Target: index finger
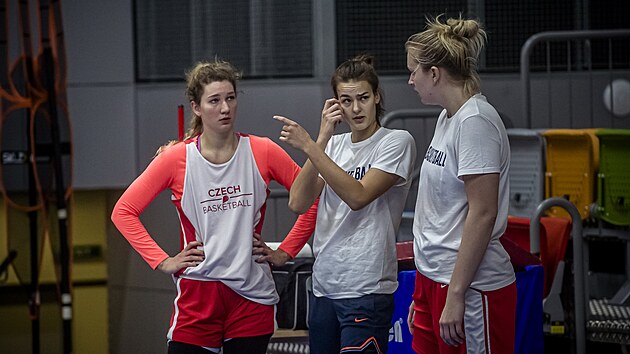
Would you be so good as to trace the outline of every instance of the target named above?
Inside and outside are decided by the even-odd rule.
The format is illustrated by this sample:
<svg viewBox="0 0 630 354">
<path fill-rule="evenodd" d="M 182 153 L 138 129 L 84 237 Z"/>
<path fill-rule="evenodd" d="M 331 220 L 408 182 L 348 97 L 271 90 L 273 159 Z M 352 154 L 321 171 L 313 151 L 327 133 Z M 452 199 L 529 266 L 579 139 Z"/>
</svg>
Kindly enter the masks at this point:
<svg viewBox="0 0 630 354">
<path fill-rule="evenodd" d="M 333 97 L 326 100 L 325 103 L 324 107 L 325 109 L 329 108 L 335 104 L 339 102 L 338 99 Z"/>
<path fill-rule="evenodd" d="M 456 325 L 455 330 L 456 336 L 457 334 L 456 340 L 461 344 L 465 340 L 465 336 L 464 329 L 462 324 L 458 325 Z"/>
<path fill-rule="evenodd" d="M 274 119 L 288 125 L 293 124 L 297 124 L 297 123 L 290 119 L 286 117 L 277 115 L 274 115 L 273 118 Z"/>
</svg>

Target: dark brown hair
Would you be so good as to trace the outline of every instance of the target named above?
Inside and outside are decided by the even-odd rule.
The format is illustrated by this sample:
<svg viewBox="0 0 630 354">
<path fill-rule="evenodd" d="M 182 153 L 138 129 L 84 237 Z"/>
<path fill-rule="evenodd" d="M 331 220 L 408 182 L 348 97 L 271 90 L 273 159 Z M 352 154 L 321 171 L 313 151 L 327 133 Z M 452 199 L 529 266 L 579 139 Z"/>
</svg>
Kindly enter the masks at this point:
<svg viewBox="0 0 630 354">
<path fill-rule="evenodd" d="M 385 111 L 383 106 L 384 100 L 382 91 L 379 85 L 379 77 L 373 65 L 373 57 L 364 54 L 345 61 L 337 67 L 331 79 L 331 84 L 335 97 L 338 98 L 337 86 L 338 84 L 352 81 L 367 81 L 371 87 L 374 94 L 378 94 L 380 98 L 379 102 L 376 105 L 376 118 L 380 125 L 379 119 Z"/>
</svg>

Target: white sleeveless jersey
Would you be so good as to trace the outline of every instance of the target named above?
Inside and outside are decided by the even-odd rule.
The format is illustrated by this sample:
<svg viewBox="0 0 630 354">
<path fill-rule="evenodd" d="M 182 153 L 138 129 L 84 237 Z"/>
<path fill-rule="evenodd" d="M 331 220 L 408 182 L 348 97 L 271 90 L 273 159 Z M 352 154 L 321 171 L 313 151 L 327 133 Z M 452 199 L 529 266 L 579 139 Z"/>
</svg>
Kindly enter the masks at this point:
<svg viewBox="0 0 630 354">
<path fill-rule="evenodd" d="M 194 228 L 197 240 L 203 243 L 205 259 L 199 266 L 187 268 L 180 276 L 184 278 L 205 281 L 221 281 L 243 297 L 256 302 L 269 305 L 277 302 L 278 298 L 269 264 L 256 263 L 252 253 L 254 229 L 261 219 L 260 210 L 266 200 L 266 184 L 257 167 L 252 150 L 249 137 L 241 136 L 235 154 L 228 162 L 221 164 L 214 164 L 207 161 L 198 150 L 195 144 L 186 144 L 186 169 L 181 204 L 182 212 Z"/>
</svg>

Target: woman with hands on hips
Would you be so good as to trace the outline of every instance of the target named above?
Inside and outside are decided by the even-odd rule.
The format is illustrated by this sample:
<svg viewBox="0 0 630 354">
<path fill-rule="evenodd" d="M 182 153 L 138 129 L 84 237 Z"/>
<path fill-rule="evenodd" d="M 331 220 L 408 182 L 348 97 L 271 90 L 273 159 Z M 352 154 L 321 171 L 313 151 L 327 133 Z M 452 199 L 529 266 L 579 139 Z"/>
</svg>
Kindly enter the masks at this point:
<svg viewBox="0 0 630 354">
<path fill-rule="evenodd" d="M 508 254 L 499 242 L 507 226 L 509 194 L 508 173 L 510 161 L 510 152 L 507 134 L 499 114 L 480 92 L 480 80 L 477 71 L 477 62 L 487 36 L 478 21 L 452 18 L 442 22 L 439 17 L 428 20 L 426 29 L 409 37 L 406 43 L 408 69 L 411 73 L 408 82 L 418 94 L 423 104 L 440 106 L 444 108 L 438 118 L 434 134 L 421 167 L 413 227 L 415 263 L 417 270 L 414 294 L 409 310 L 409 327 L 413 335 L 413 349 L 419 353 L 514 353 L 516 297 L 515 276 Z"/>
<path fill-rule="evenodd" d="M 343 62 L 332 75 L 331 84 L 335 96 L 324 103 L 318 137 L 315 142 L 297 121 L 279 115 L 273 118 L 283 123 L 280 140 L 305 153 L 308 158 L 290 191 L 289 208 L 298 213 L 305 213 L 319 197 L 313 245 L 315 257 L 312 278 L 313 290 L 309 304 L 309 326 L 310 354 L 327 354 L 350 350 L 365 353 L 383 353 L 387 351 L 388 337 L 394 306 L 393 294 L 398 285 L 397 280 L 396 236 L 412 178 L 413 167 L 416 156 L 415 142 L 407 131 L 387 129 L 380 126 L 379 119 L 383 111 L 383 98 L 371 57 L 361 56 Z M 294 256 L 309 239 L 292 234 L 284 240 L 276 251 L 271 251 L 259 242 L 255 251 L 265 255 L 261 259 L 281 262 Z M 349 124 L 350 132 L 334 135 L 335 127 L 342 122 Z"/>
<path fill-rule="evenodd" d="M 141 175 L 127 188 L 114 207 L 111 219 L 122 234 L 151 267 L 173 275 L 177 291 L 173 306 L 173 314 L 167 336 L 169 354 L 192 353 L 243 353 L 264 354 L 274 329 L 274 304 L 279 300 L 269 264 L 256 262 L 256 257 L 252 255 L 252 236 L 261 232 L 269 182 L 275 180 L 289 190 L 300 169 L 283 149 L 269 139 L 233 131 L 238 107 L 236 84 L 241 75 L 229 62 L 216 61 L 199 63 L 187 73 L 186 95 L 189 100 L 192 114 L 191 127 L 182 143 L 170 143 L 163 147 Z M 168 188 L 172 192 L 171 199 L 177 211 L 180 227 L 181 252 L 171 257 L 156 243 L 140 221 L 139 216 L 158 194 Z M 313 229 L 315 212 L 300 216 L 291 232 L 310 236 Z"/>
</svg>

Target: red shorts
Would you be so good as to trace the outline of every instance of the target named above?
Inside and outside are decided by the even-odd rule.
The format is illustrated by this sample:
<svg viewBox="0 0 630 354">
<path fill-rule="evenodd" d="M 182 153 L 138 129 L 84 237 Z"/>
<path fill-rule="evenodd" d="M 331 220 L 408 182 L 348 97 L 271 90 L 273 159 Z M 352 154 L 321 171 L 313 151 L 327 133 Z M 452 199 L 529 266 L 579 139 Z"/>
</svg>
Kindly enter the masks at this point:
<svg viewBox="0 0 630 354">
<path fill-rule="evenodd" d="M 472 353 L 490 353 L 495 354 L 514 353 L 516 310 L 516 285 L 513 283 L 503 288 L 491 291 L 481 291 L 469 288 L 465 295 L 464 330 L 467 342 L 456 347 L 447 345 L 440 336 L 440 329 L 439 322 L 445 303 L 448 289 L 448 285 L 435 282 L 417 272 L 413 297 L 414 303 L 414 324 L 412 348 L 418 353 L 447 353 L 451 354 Z"/>
<path fill-rule="evenodd" d="M 177 296 L 174 301 L 174 307 L 167 339 L 199 346 L 215 348 L 222 347 L 224 339 L 258 336 L 272 334 L 274 330 L 274 306 L 256 303 L 243 297 L 221 282 L 217 281 L 199 281 L 176 277 Z"/>
</svg>

